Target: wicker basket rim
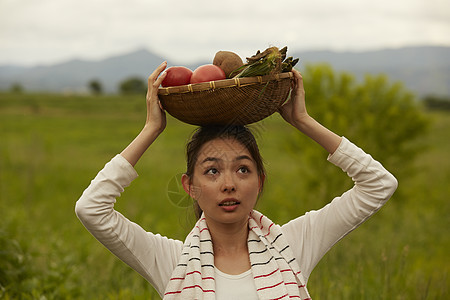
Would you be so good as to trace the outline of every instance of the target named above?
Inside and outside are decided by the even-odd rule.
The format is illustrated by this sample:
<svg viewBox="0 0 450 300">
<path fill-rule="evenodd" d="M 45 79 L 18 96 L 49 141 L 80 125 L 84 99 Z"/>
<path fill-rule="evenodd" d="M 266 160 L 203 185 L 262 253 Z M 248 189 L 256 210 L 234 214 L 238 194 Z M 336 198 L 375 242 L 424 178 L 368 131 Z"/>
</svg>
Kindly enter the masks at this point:
<svg viewBox="0 0 450 300">
<path fill-rule="evenodd" d="M 212 90 L 220 88 L 238 87 L 256 84 L 266 83 L 270 81 L 276 80 L 278 81 L 287 78 L 293 78 L 293 72 L 286 72 L 270 75 L 258 76 L 250 77 L 234 78 L 214 81 L 199 83 L 163 88 L 161 86 L 158 90 L 158 95 L 165 95 L 196 92 Z"/>
</svg>

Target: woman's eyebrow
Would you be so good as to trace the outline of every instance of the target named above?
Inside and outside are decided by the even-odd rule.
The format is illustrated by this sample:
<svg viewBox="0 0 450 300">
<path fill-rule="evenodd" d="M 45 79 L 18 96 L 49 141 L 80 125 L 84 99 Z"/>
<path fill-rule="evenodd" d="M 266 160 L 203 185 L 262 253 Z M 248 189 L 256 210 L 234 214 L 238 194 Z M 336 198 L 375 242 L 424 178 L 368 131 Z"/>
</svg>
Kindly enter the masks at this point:
<svg viewBox="0 0 450 300">
<path fill-rule="evenodd" d="M 207 162 L 217 162 L 222 161 L 222 159 L 215 157 L 207 157 L 200 163 L 203 164 Z"/>
<path fill-rule="evenodd" d="M 216 157 L 207 157 L 200 163 L 203 164 L 207 162 L 219 162 L 224 161 L 220 158 Z M 233 159 L 233 161 L 248 160 L 253 161 L 252 158 L 247 155 L 240 155 Z"/>
<path fill-rule="evenodd" d="M 237 157 L 233 160 L 235 161 L 244 160 L 248 160 L 253 161 L 253 159 L 247 155 L 242 155 Z"/>
</svg>

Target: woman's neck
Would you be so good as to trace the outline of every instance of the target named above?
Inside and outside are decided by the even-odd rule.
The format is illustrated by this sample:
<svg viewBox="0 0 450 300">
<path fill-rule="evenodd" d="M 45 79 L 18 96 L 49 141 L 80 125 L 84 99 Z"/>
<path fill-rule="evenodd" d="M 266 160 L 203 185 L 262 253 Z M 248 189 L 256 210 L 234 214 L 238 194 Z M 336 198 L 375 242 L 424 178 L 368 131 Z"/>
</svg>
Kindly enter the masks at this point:
<svg viewBox="0 0 450 300">
<path fill-rule="evenodd" d="M 247 240 L 248 238 L 248 219 L 242 221 L 242 222 L 230 224 L 217 223 L 213 221 L 208 222 L 208 218 L 206 220 L 213 244 L 214 258 L 214 263 L 216 268 L 225 273 L 233 275 L 241 274 L 251 268 L 248 252 Z"/>
<path fill-rule="evenodd" d="M 248 219 L 246 219 L 241 222 L 230 224 L 218 223 L 213 221 L 206 217 L 206 222 L 207 222 L 209 231 L 213 242 L 213 247 L 215 255 L 222 255 L 235 254 L 238 252 L 244 251 L 248 252 L 247 248 L 248 228 Z"/>
</svg>

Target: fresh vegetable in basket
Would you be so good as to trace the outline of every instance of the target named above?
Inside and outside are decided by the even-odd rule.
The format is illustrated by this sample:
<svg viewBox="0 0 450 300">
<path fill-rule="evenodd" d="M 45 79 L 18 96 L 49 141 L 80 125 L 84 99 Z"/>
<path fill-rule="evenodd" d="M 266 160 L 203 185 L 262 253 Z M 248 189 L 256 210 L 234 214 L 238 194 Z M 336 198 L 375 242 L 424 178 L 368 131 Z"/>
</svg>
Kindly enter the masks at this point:
<svg viewBox="0 0 450 300">
<path fill-rule="evenodd" d="M 271 47 L 262 52 L 258 50 L 256 54 L 249 58 L 247 58 L 247 63 L 241 67 L 233 71 L 231 75 L 237 78 L 244 77 L 260 76 L 279 73 L 284 72 L 288 72 L 292 70 L 292 69 L 299 60 L 291 57 L 286 58 L 287 51 L 287 47 L 285 47 L 280 50 L 276 47 Z"/>
<path fill-rule="evenodd" d="M 299 59 L 300 58 L 293 59 L 293 57 L 289 57 L 285 59 L 282 64 L 282 72 L 288 72 L 292 71 L 293 67 L 298 63 Z"/>
</svg>

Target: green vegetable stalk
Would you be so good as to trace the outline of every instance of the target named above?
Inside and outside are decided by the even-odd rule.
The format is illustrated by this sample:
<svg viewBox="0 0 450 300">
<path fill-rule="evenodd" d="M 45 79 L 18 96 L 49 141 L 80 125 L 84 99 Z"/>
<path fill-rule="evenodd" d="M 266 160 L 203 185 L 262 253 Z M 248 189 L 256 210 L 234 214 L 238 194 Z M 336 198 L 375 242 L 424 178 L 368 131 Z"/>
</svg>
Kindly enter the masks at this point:
<svg viewBox="0 0 450 300">
<path fill-rule="evenodd" d="M 231 77 L 239 78 L 241 77 L 264 76 L 264 75 L 275 74 L 283 72 L 287 72 L 291 71 L 293 67 L 298 61 L 298 59 L 294 59 L 291 57 L 286 58 L 287 51 L 287 47 L 285 47 L 280 50 L 276 47 L 271 47 L 262 52 L 258 50 L 256 54 L 249 58 L 247 58 L 247 63 L 235 70 L 231 73 Z"/>
</svg>

